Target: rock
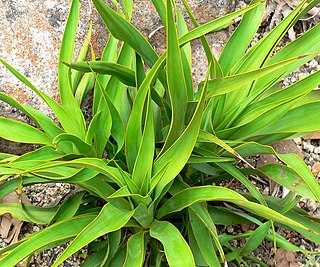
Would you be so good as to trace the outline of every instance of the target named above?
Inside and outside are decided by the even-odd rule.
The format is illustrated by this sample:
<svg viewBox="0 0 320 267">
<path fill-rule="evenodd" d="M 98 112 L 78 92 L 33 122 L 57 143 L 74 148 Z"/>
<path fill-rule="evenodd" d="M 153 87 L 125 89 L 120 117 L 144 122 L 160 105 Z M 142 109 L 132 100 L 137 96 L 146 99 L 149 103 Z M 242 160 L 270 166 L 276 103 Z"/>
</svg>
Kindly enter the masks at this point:
<svg viewBox="0 0 320 267">
<path fill-rule="evenodd" d="M 319 203 L 314 200 L 308 200 L 306 204 L 308 210 L 312 212 L 314 212 L 320 205 Z"/>
<path fill-rule="evenodd" d="M 314 150 L 314 153 L 319 154 L 320 154 L 320 147 L 316 147 Z"/>
<path fill-rule="evenodd" d="M 306 150 L 306 151 L 311 153 L 314 152 L 315 147 L 310 142 L 310 140 L 306 140 L 302 142 L 302 149 Z"/>
</svg>

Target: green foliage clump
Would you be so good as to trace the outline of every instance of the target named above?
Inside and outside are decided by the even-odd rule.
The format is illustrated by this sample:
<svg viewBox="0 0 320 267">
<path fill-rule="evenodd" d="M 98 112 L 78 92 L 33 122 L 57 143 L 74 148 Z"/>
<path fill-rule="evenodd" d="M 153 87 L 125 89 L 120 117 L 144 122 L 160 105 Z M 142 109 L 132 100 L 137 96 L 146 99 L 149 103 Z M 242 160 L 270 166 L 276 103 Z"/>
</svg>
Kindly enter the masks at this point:
<svg viewBox="0 0 320 267">
<path fill-rule="evenodd" d="M 93 2 L 110 34 L 100 59 L 86 60 L 90 45 L 91 27 L 76 62 L 71 63 L 79 15 L 79 0 L 73 0 L 61 46 L 59 74 L 60 105 L 43 93 L 5 61 L 0 60 L 13 74 L 40 96 L 56 115 L 59 124 L 32 107 L 21 104 L 1 92 L 0 99 L 21 110 L 37 124 L 38 128 L 6 118 L 0 117 L 0 137 L 14 142 L 37 144 L 41 147 L 22 156 L 0 153 L 0 199 L 13 191 L 30 184 L 54 182 L 76 184 L 81 190 L 54 208 L 37 207 L 21 203 L 0 204 L 1 214 L 8 213 L 21 220 L 47 225 L 48 227 L 0 250 L 0 266 L 13 266 L 36 252 L 70 242 L 52 266 L 57 266 L 86 245 L 88 249 L 82 266 L 145 266 L 219 266 L 233 261 L 238 267 L 249 259 L 265 266 L 267 265 L 250 254 L 264 239 L 274 242 L 275 246 L 290 250 L 311 253 L 292 244 L 275 231 L 275 227 L 294 230 L 313 242 L 320 244 L 320 222 L 295 206 L 302 196 L 320 201 L 320 186 L 304 162 L 295 154 L 277 154 L 269 144 L 273 142 L 320 130 L 320 120 L 314 118 L 320 111 L 319 92 L 312 90 L 319 85 L 320 75 L 318 71 L 284 89 L 280 89 L 279 82 L 287 75 L 316 56 L 320 49 L 320 28 L 319 24 L 275 53 L 275 48 L 287 31 L 318 2 L 304 0 L 273 30 L 248 50 L 251 41 L 259 26 L 265 11 L 266 1 L 254 1 L 245 8 L 202 25 L 198 24 L 185 0 L 182 1 L 195 27 L 188 32 L 185 19 L 175 1 L 152 0 L 166 30 L 167 50 L 160 57 L 138 30 L 131 23 L 133 1 L 121 1 L 121 6 L 115 1 L 112 7 L 99 0 Z M 190 42 L 198 38 L 202 41 L 209 65 L 206 77 L 197 90 L 193 86 L 191 71 L 192 61 Z M 217 60 L 212 53 L 205 35 L 229 25 L 239 16 L 244 16 Z M 264 196 L 247 177 L 252 174 L 265 175 L 291 191 L 285 198 Z M 272 164 L 259 168 L 238 168 L 237 163 L 247 157 L 261 154 L 274 154 L 283 164 Z M 254 223 L 257 227 L 240 235 L 218 234 L 217 225 L 243 224 Z M 92 118 L 88 125 L 80 108 L 81 103 L 91 89 L 93 94 Z M 234 177 L 247 189 L 244 193 L 220 186 L 212 185 Z M 239 238 L 247 238 L 244 247 L 233 247 L 230 242 Z"/>
</svg>

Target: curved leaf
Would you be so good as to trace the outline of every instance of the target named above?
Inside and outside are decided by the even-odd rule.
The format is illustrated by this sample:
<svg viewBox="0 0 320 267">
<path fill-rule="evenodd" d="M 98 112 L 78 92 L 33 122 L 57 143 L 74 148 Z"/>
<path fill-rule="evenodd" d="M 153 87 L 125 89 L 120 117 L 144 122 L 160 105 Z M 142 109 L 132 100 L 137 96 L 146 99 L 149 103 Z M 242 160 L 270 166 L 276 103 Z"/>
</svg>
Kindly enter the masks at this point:
<svg viewBox="0 0 320 267">
<path fill-rule="evenodd" d="M 56 267 L 74 253 L 92 241 L 101 236 L 110 232 L 116 231 L 125 225 L 133 215 L 134 211 L 124 211 L 119 209 L 115 207 L 110 204 L 106 204 L 101 211 L 94 220 L 79 233 L 71 243 L 63 252 L 58 258 L 53 265 L 53 267 Z"/>
<path fill-rule="evenodd" d="M 46 134 L 35 128 L 25 123 L 24 123 L 10 119 L 0 117 L 0 137 L 11 141 L 23 143 L 40 144 L 50 145 L 51 143 L 51 138 L 49 138 Z"/>
<path fill-rule="evenodd" d="M 146 250 L 145 246 L 144 237 L 145 233 L 142 231 L 136 234 L 132 235 L 129 239 L 127 243 L 126 259 L 123 265 L 123 267 L 138 267 L 143 266 L 145 255 L 145 250 Z"/>
<path fill-rule="evenodd" d="M 155 220 L 150 227 L 150 236 L 159 240 L 163 244 L 165 252 L 166 257 L 168 262 L 171 267 L 179 267 L 183 266 L 190 267 L 194 267 L 195 265 L 194 259 L 190 248 L 187 243 L 178 230 L 175 226 L 168 222 Z"/>
<path fill-rule="evenodd" d="M 265 206 L 249 201 L 238 193 L 229 189 L 221 187 L 213 186 L 202 186 L 198 187 L 195 187 L 183 190 L 175 195 L 166 202 L 164 204 L 157 212 L 156 216 L 158 219 L 170 213 L 179 211 L 186 207 L 198 202 L 211 201 L 227 201 L 235 204 L 253 213 L 263 217 L 269 219 L 285 224 L 293 228 L 307 230 L 307 228 L 299 223 L 294 221 L 279 213 Z"/>
<path fill-rule="evenodd" d="M 136 85 L 135 80 L 135 72 L 128 68 L 122 65 L 115 63 L 104 61 L 90 61 L 88 62 L 81 62 L 65 63 L 65 64 L 73 69 L 78 70 L 82 72 L 89 72 L 93 71 L 99 74 L 106 74 L 111 75 L 115 77 L 125 84 L 130 86 L 134 86 Z"/>
<path fill-rule="evenodd" d="M 72 61 L 77 28 L 78 27 L 79 13 L 80 8 L 79 5 L 79 0 L 72 0 L 62 40 L 60 50 L 58 69 L 58 80 L 60 96 L 62 105 L 69 113 L 72 118 L 76 121 L 79 126 L 84 132 L 85 126 L 85 122 L 84 117 L 80 108 L 73 94 L 72 85 L 69 69 L 63 62 L 68 62 Z"/>
<path fill-rule="evenodd" d="M 12 98 L 0 92 L 0 100 L 1 100 L 22 111 L 23 112 L 42 128 L 45 133 L 51 138 L 53 138 L 57 135 L 63 132 L 63 130 L 56 125 L 52 120 L 43 113 L 29 106 L 21 104 Z"/>
<path fill-rule="evenodd" d="M 50 222 L 54 215 L 57 209 L 56 207 L 52 208 L 44 208 L 26 204 L 17 203 L 7 203 L 3 204 L 0 204 L 0 214 L 2 215 L 6 213 L 10 213 L 13 217 L 18 219 L 22 221 L 38 223 L 39 224 L 46 224 Z"/>
<path fill-rule="evenodd" d="M 85 155 L 88 157 L 92 157 L 96 156 L 96 153 L 93 147 L 90 145 L 81 140 L 80 138 L 76 136 L 71 134 L 64 133 L 59 135 L 53 140 L 53 142 L 54 146 L 60 151 L 62 151 L 67 154 L 76 154 Z"/>
<path fill-rule="evenodd" d="M 149 67 L 152 67 L 155 62 L 159 59 L 157 54 L 149 43 L 134 26 L 133 26 L 124 18 L 119 14 L 113 10 L 101 0 L 93 0 L 93 2 L 102 19 L 113 36 L 117 38 L 126 42 L 127 43 L 140 54 Z"/>
</svg>

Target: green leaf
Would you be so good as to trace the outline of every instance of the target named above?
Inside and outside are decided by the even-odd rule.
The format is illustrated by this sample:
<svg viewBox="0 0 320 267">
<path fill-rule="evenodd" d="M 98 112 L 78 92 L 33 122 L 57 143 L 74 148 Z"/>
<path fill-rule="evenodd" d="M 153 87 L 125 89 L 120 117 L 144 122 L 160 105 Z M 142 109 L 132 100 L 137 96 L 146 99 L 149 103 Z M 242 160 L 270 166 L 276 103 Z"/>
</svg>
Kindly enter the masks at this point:
<svg viewBox="0 0 320 267">
<path fill-rule="evenodd" d="M 39 224 L 46 224 L 50 222 L 54 215 L 57 209 L 58 208 L 44 208 L 26 204 L 21 205 L 21 203 L 6 203 L 4 204 L 0 204 L 0 215 L 2 215 L 6 213 L 10 213 L 13 217 L 18 219 L 22 221 L 31 222 L 33 222 Z"/>
<path fill-rule="evenodd" d="M 87 73 L 93 71 L 99 74 L 106 74 L 111 75 L 115 77 L 125 84 L 130 86 L 134 86 L 136 85 L 135 80 L 135 72 L 128 68 L 122 65 L 115 63 L 104 61 L 90 61 L 88 62 L 83 62 L 63 63 L 65 64 L 73 69 L 79 70 L 79 71 Z"/>
<path fill-rule="evenodd" d="M 247 7 L 224 16 L 204 24 L 190 31 L 179 39 L 180 45 L 181 46 L 189 42 L 213 31 L 218 30 L 222 27 L 231 22 L 236 18 L 249 11 L 250 10 L 255 8 L 263 2 L 259 2 L 248 6 Z"/>
<path fill-rule="evenodd" d="M 252 182 L 235 167 L 230 163 L 216 163 L 219 167 L 223 169 L 230 174 L 235 178 L 241 182 L 249 191 L 262 205 L 267 206 L 267 204 L 265 200 L 259 191 Z"/>
<path fill-rule="evenodd" d="M 214 186 L 200 186 L 183 190 L 175 195 L 166 202 L 164 204 L 157 212 L 156 216 L 158 219 L 170 213 L 179 211 L 186 207 L 198 202 L 211 201 L 227 201 L 235 204 L 253 213 L 263 217 L 269 219 L 282 223 L 294 228 L 301 230 L 306 230 L 307 228 L 299 223 L 296 222 L 265 206 L 255 203 L 249 201 L 245 198 L 236 192 L 226 188 Z"/>
<path fill-rule="evenodd" d="M 308 167 L 300 157 L 295 154 L 278 154 L 278 157 L 295 171 L 304 181 L 308 186 L 310 190 L 316 198 L 318 202 L 319 200 L 320 202 L 320 187 L 319 183 L 312 173 Z M 296 186 L 293 183 L 292 186 Z"/>
<path fill-rule="evenodd" d="M 197 216 L 190 208 L 189 211 L 190 222 L 195 239 L 200 250 L 202 255 L 206 262 L 210 267 L 219 266 L 220 264 L 211 238 L 210 233 L 206 226 Z"/>
<path fill-rule="evenodd" d="M 116 39 L 110 34 L 107 44 L 105 46 L 101 56 L 101 60 L 115 63 L 117 59 L 117 46 L 119 42 L 117 39 Z M 102 86 L 102 88 L 105 88 L 111 77 L 110 75 L 98 75 L 97 81 L 95 85 L 93 105 L 93 114 L 96 114 L 99 107 L 100 99 L 101 101 L 102 94 L 101 90 L 96 90 L 96 88 L 100 83 Z"/>
<path fill-rule="evenodd" d="M 66 166 L 80 168 L 78 167 L 87 168 L 98 171 L 100 173 L 106 175 L 105 179 L 109 178 L 112 181 L 116 183 L 121 187 L 125 185 L 125 181 L 123 177 L 123 175 L 127 176 L 128 180 L 130 176 L 127 172 L 122 171 L 118 168 L 107 165 L 111 162 L 102 159 L 92 158 L 79 158 L 81 159 L 77 159 L 70 161 L 63 161 L 50 163 L 50 165 L 43 165 L 33 169 L 28 170 L 28 172 L 40 171 L 41 169 L 45 169 L 49 167 L 62 167 L 63 170 L 66 169 Z"/>
<path fill-rule="evenodd" d="M 282 185 L 287 188 L 291 191 L 302 196 L 307 197 L 311 199 L 316 199 L 316 198 L 311 187 L 301 178 L 303 176 L 298 175 L 293 169 L 282 165 L 276 164 L 269 164 L 258 169 L 264 174 L 274 181 L 281 185 Z M 300 162 L 299 166 L 300 165 L 299 169 L 304 167 L 300 166 L 302 165 Z M 310 173 L 307 177 L 311 178 Z"/>
<path fill-rule="evenodd" d="M 92 28 L 92 22 L 90 19 L 89 25 L 88 32 L 86 37 L 83 43 L 78 56 L 77 58 L 77 62 L 85 61 L 87 57 L 90 47 Z M 73 93 L 76 92 L 77 89 L 81 78 L 82 73 L 78 71 L 72 71 L 71 74 L 71 85 Z"/>
<path fill-rule="evenodd" d="M 16 156 L 12 154 L 6 153 L 0 153 L 0 161 L 5 160 L 12 158 L 15 158 Z"/>
<path fill-rule="evenodd" d="M 166 70 L 167 72 L 167 76 L 168 90 L 170 98 L 170 102 L 172 111 L 170 128 L 164 145 L 162 151 L 164 152 L 175 142 L 185 129 L 185 122 L 187 107 L 187 86 L 186 86 L 181 54 L 178 41 L 178 37 L 173 14 L 172 9 L 172 4 L 171 0 L 167 2 L 167 9 L 166 13 L 167 19 L 167 26 L 166 30 L 167 34 L 167 51 L 166 58 L 167 66 Z"/>
<path fill-rule="evenodd" d="M 127 43 L 137 52 L 139 53 L 149 67 L 152 67 L 155 62 L 159 59 L 157 54 L 147 40 L 143 37 L 141 33 L 125 19 L 119 14 L 113 10 L 108 6 L 101 0 L 93 0 L 93 2 L 102 19 L 106 25 L 108 29 L 114 37 Z"/>
<path fill-rule="evenodd" d="M 94 80 L 95 82 L 94 75 L 91 73 L 87 73 L 85 74 L 84 74 L 78 85 L 76 89 L 75 96 L 75 98 L 79 106 L 80 106 L 83 100 L 89 92 L 89 91 L 93 89 L 94 85 Z"/>
<path fill-rule="evenodd" d="M 194 267 L 195 264 L 191 250 L 187 243 L 178 230 L 174 225 L 168 222 L 155 220 L 150 227 L 150 236 L 159 240 L 163 244 L 165 253 L 168 263 L 172 267 L 179 267 L 183 266 L 190 267 Z"/>
<path fill-rule="evenodd" d="M 19 176 L 18 178 L 14 178 L 4 183 L 0 184 L 0 199 L 1 199 L 8 194 L 18 189 L 18 188 L 21 184 L 21 179 Z M 38 183 L 42 183 L 49 182 L 48 180 L 42 178 L 31 176 L 31 177 L 26 175 L 26 176 L 23 177 L 23 185 L 26 185 Z"/>
<path fill-rule="evenodd" d="M 238 61 L 231 71 L 232 74 L 238 73 L 238 74 L 242 73 L 259 68 L 264 67 L 269 60 L 274 50 L 277 46 L 280 41 L 287 31 L 292 27 L 299 17 L 299 13 L 303 7 L 306 1 L 302 1 L 296 9 L 294 10 L 285 18 L 267 35 L 262 39 L 251 49 L 248 52 L 245 56 Z M 242 89 L 229 94 L 227 98 L 227 103 L 225 106 L 224 111 L 228 111 L 231 107 L 240 103 L 248 97 L 253 91 L 250 84 L 249 86 L 244 86 Z M 281 71 L 277 72 L 277 77 L 281 77 L 286 70 L 284 69 Z M 274 79 L 270 79 L 268 82 L 272 81 Z"/>
<path fill-rule="evenodd" d="M 258 69 L 226 77 L 213 79 L 208 81 L 208 97 L 220 95 L 231 92 L 243 87 L 245 85 L 253 82 L 253 81 L 270 73 L 276 71 L 297 61 L 300 57 L 296 57 L 294 58 L 290 58 L 272 65 Z"/>
<path fill-rule="evenodd" d="M 133 215 L 134 211 L 124 211 L 119 209 L 115 207 L 110 204 L 106 204 L 96 218 L 79 233 L 71 243 L 63 252 L 58 258 L 53 265 L 53 267 L 56 267 L 74 253 L 92 241 L 101 236 L 110 232 L 116 231 L 125 225 Z"/>
<path fill-rule="evenodd" d="M 248 97 L 247 100 L 242 103 L 239 109 L 236 114 L 239 114 L 237 119 L 229 125 L 243 125 L 256 119 L 263 114 L 276 107 L 295 100 L 296 99 L 300 98 L 300 99 L 310 93 L 319 83 L 320 71 L 318 71 L 295 83 L 290 86 L 283 89 L 279 89 L 258 101 L 255 101 L 253 97 Z M 230 116 L 237 116 L 233 111 L 226 120 L 231 120 Z"/>
<path fill-rule="evenodd" d="M 254 35 L 257 31 L 260 25 L 263 16 L 265 12 L 266 3 L 259 4 L 260 5 L 244 14 L 242 19 L 239 25 L 232 35 L 229 39 L 220 56 L 219 62 L 224 73 L 227 75 L 236 62 L 244 55 L 247 49 L 251 42 Z M 260 2 L 256 0 L 252 0 L 251 4 L 258 2 Z"/>
<path fill-rule="evenodd" d="M 196 266 L 207 266 L 207 263 L 203 257 L 203 256 L 199 248 L 196 240 L 192 231 L 191 227 L 189 225 L 188 230 L 188 245 L 189 245 L 193 255 L 195 262 Z M 219 263 L 218 267 L 220 265 Z"/>
<path fill-rule="evenodd" d="M 296 57 L 297 56 L 310 54 L 310 56 L 302 58 L 295 63 L 289 66 L 285 70 L 282 76 L 278 77 L 277 73 L 272 73 L 261 78 L 253 85 L 253 91 L 262 87 L 262 85 L 267 83 L 272 80 L 279 81 L 288 74 L 309 61 L 314 57 L 313 54 L 316 53 L 318 54 L 320 50 L 320 45 L 318 41 L 318 37 L 320 33 L 320 24 L 318 24 L 305 33 L 300 36 L 295 40 L 288 44 L 278 52 L 268 61 L 267 61 L 265 65 L 270 65 L 288 58 Z M 274 79 L 277 78 L 277 80 Z"/>
<path fill-rule="evenodd" d="M 152 2 L 157 11 L 158 15 L 159 14 L 161 21 L 166 28 L 166 7 L 163 1 L 152 0 Z"/>
<path fill-rule="evenodd" d="M 237 214 L 236 214 L 229 209 L 227 208 L 211 206 L 208 206 L 208 210 L 213 221 L 215 225 L 226 225 L 243 224 L 247 224 L 251 222 L 250 220 L 243 217 Z"/>
<path fill-rule="evenodd" d="M 210 62 L 213 61 L 212 67 L 210 70 L 210 72 L 211 78 L 222 77 L 223 75 L 223 73 L 221 67 L 219 63 L 215 57 L 212 52 L 208 41 L 206 37 L 205 36 L 201 36 L 200 39 L 207 58 L 208 64 L 209 66 L 210 64 Z M 186 1 L 187 0 L 182 0 L 184 6 L 193 24 L 196 28 L 200 26 L 199 25 Z"/>
<path fill-rule="evenodd" d="M 14 163 L 26 161 L 31 161 L 46 162 L 58 159 L 64 156 L 65 154 L 60 151 L 55 150 L 52 146 L 45 146 L 30 152 L 26 153 L 21 156 L 18 157 L 12 161 Z"/>
<path fill-rule="evenodd" d="M 217 230 L 213 221 L 208 211 L 207 206 L 202 203 L 195 203 L 188 208 L 193 211 L 193 212 L 201 221 L 205 226 L 211 235 L 213 239 L 215 246 L 219 252 L 221 259 L 222 262 L 226 261 L 225 260 L 224 252 L 220 243 L 218 236 Z M 182 179 L 176 179 L 170 188 L 169 192 L 173 195 L 189 187 L 187 184 L 182 181 Z"/>
<path fill-rule="evenodd" d="M 40 144 L 49 145 L 51 144 L 51 140 L 46 134 L 35 128 L 25 123 L 24 123 L 10 119 L 0 117 L 0 137 L 11 141 L 23 143 Z"/>
<path fill-rule="evenodd" d="M 290 133 L 299 133 L 312 132 L 320 130 L 320 126 L 319 121 L 317 118 L 317 114 L 320 109 L 320 102 L 316 102 L 300 106 L 291 110 L 286 114 L 272 124 L 268 127 L 259 132 L 259 134 Z"/>
<path fill-rule="evenodd" d="M 185 165 L 189 158 L 191 154 L 197 139 L 200 128 L 203 108 L 204 108 L 204 104 L 206 89 L 206 83 L 208 79 L 208 75 L 207 74 L 205 85 L 202 94 L 198 103 L 196 109 L 190 122 L 180 137 L 174 142 L 172 146 L 163 153 L 159 154 L 157 159 L 154 164 L 152 172 L 153 176 L 151 180 L 150 187 L 151 190 L 156 187 L 156 197 L 160 196 L 162 191 L 179 173 Z"/>
<path fill-rule="evenodd" d="M 10 97 L 0 92 L 0 100 L 1 100 L 9 104 L 25 113 L 25 114 L 41 127 L 46 134 L 52 139 L 57 135 L 63 132 L 52 120 L 43 113 L 29 106 L 18 103 L 17 101 Z"/>
<path fill-rule="evenodd" d="M 240 60 L 236 64 L 231 72 L 233 74 L 255 69 L 261 67 L 268 59 L 271 55 L 273 51 L 282 38 L 289 29 L 295 22 L 301 10 L 306 2 L 306 0 L 304 0 L 283 20 L 264 38 L 259 41 L 253 48 L 249 50 L 247 54 Z"/>
<path fill-rule="evenodd" d="M 271 226 L 270 220 L 261 225 L 252 233 L 247 241 L 241 250 L 240 255 L 245 255 L 250 253 L 257 248 L 259 244 L 263 241 L 267 233 Z"/>
<path fill-rule="evenodd" d="M 95 144 L 98 150 L 97 154 L 102 156 L 104 150 L 108 139 L 109 139 L 110 132 L 117 143 L 118 147 L 117 154 L 121 150 L 124 143 L 124 131 L 125 133 L 123 122 L 120 115 L 113 102 L 106 91 L 103 87 L 100 76 L 96 77 L 97 83 L 96 87 L 95 92 L 99 91 L 100 101 L 97 108 L 96 107 L 97 112 L 103 113 L 97 119 L 97 125 L 100 125 L 100 127 L 96 127 Z M 101 124 L 105 126 L 101 128 Z"/>
<path fill-rule="evenodd" d="M 148 187 L 151 176 L 151 171 L 153 162 L 155 147 L 155 138 L 153 116 L 151 102 L 151 97 L 149 92 L 146 102 L 146 115 L 144 129 L 141 140 L 141 144 L 138 152 L 134 167 L 132 174 L 132 179 L 142 191 L 143 195 L 147 194 L 149 188 Z M 142 188 L 142 184 L 146 184 L 146 188 Z"/>
<path fill-rule="evenodd" d="M 147 75 L 140 87 L 135 98 L 129 120 L 127 125 L 126 134 L 125 152 L 128 167 L 129 171 L 133 171 L 134 164 L 138 154 L 142 137 L 142 130 L 143 110 L 144 104 L 148 95 L 148 92 L 152 83 L 154 82 L 157 75 L 163 67 L 165 61 L 165 57 L 163 55 L 154 65 Z"/>
<path fill-rule="evenodd" d="M 25 77 L 2 59 L 0 59 L 0 63 L 1 62 L 7 67 L 9 71 L 15 75 L 19 80 L 25 84 L 32 90 L 50 107 L 57 117 L 62 126 L 66 131 L 74 134 L 77 135 L 82 138 L 85 134 L 85 125 L 83 120 L 83 122 L 79 122 L 72 117 L 69 112 L 71 110 L 67 110 L 62 107 L 56 102 L 47 95 L 42 92 L 38 89 Z"/>
<path fill-rule="evenodd" d="M 59 207 L 57 211 L 49 224 L 53 224 L 63 220 L 66 220 L 72 218 L 76 213 L 79 208 L 80 204 L 85 193 L 84 191 L 75 194 L 62 203 Z"/>
<path fill-rule="evenodd" d="M 76 136 L 71 134 L 64 133 L 59 135 L 53 140 L 53 142 L 54 146 L 60 151 L 62 151 L 68 154 L 86 155 L 88 157 L 95 157 L 96 153 L 93 147 L 90 145 L 81 140 L 80 138 Z"/>
<path fill-rule="evenodd" d="M 138 267 L 143 266 L 145 255 L 145 249 L 146 251 L 144 238 L 145 232 L 142 231 L 135 234 L 130 237 L 127 243 L 127 248 L 126 257 L 125 261 L 123 265 L 125 267 Z"/>
<path fill-rule="evenodd" d="M 69 69 L 63 62 L 68 62 L 72 61 L 77 28 L 78 24 L 79 16 L 79 0 L 73 0 L 70 9 L 61 45 L 60 50 L 58 69 L 58 81 L 61 101 L 63 106 L 70 114 L 70 115 L 84 131 L 85 127 L 85 121 L 81 110 L 77 102 L 74 97 L 71 83 L 71 79 Z"/>
<path fill-rule="evenodd" d="M 105 257 L 104 267 L 105 266 L 110 266 L 110 262 L 112 261 L 118 250 L 122 240 L 122 233 L 120 228 L 118 231 L 112 232 L 108 234 L 108 254 L 103 256 Z M 90 267 L 92 266 L 87 266 Z"/>
</svg>

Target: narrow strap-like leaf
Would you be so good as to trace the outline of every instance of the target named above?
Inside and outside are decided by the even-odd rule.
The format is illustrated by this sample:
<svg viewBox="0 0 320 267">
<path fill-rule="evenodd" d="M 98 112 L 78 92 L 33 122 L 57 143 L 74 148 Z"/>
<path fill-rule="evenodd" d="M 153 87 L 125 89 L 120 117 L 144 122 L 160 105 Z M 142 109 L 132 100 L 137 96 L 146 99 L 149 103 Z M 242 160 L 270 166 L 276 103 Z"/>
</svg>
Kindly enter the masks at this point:
<svg viewBox="0 0 320 267">
<path fill-rule="evenodd" d="M 96 156 L 96 152 L 93 147 L 89 144 L 86 143 L 78 137 L 74 135 L 65 133 L 59 135 L 53 140 L 53 144 L 58 148 L 58 150 L 65 152 L 67 154 L 74 154 L 85 155 L 88 157 L 94 157 Z"/>
<path fill-rule="evenodd" d="M 125 261 L 123 265 L 123 267 L 138 267 L 143 266 L 145 255 L 145 251 L 146 249 L 144 239 L 145 232 L 142 231 L 135 234 L 130 237 L 127 243 L 127 253 Z"/>
<path fill-rule="evenodd" d="M 82 192 L 76 193 L 76 194 L 72 196 L 60 205 L 57 211 L 51 221 L 50 224 L 56 223 L 60 221 L 69 219 L 73 217 L 76 213 L 80 205 L 85 192 L 84 191 Z"/>
<path fill-rule="evenodd" d="M 208 79 L 208 73 L 207 75 L 205 85 L 195 111 L 192 118 L 190 122 L 180 137 L 174 142 L 172 146 L 163 153 L 160 153 L 153 167 L 153 176 L 151 180 L 150 186 L 150 190 L 156 189 L 156 197 L 160 196 L 162 191 L 179 173 L 185 165 L 191 154 L 197 139 L 198 134 L 200 129 L 201 121 L 203 113 L 204 103 L 206 91 L 206 83 Z M 164 170 L 164 174 L 163 172 L 159 170 Z"/>
<path fill-rule="evenodd" d="M 4 101 L 5 102 L 22 111 L 23 112 L 42 128 L 45 133 L 51 138 L 53 138 L 57 135 L 63 132 L 61 128 L 60 128 L 48 117 L 43 113 L 29 106 L 21 104 L 12 98 L 0 92 L 0 100 Z"/>
<path fill-rule="evenodd" d="M 162 149 L 163 152 L 167 150 L 177 139 L 185 129 L 185 119 L 187 107 L 187 88 L 185 82 L 182 60 L 181 54 L 179 46 L 177 32 L 174 19 L 171 0 L 167 2 L 167 37 L 167 59 L 166 57 L 167 65 L 167 80 L 171 106 L 172 112 L 172 118 L 168 135 L 165 142 L 164 146 Z"/>
<path fill-rule="evenodd" d="M 70 70 L 63 62 L 68 62 L 72 61 L 77 28 L 78 24 L 79 16 L 79 0 L 73 0 L 70 9 L 61 45 L 60 50 L 59 62 L 58 67 L 58 81 L 62 106 L 70 112 L 70 116 L 77 122 L 80 127 L 84 130 L 85 126 L 85 121 L 81 110 L 78 104 L 73 95 L 72 87 L 71 83 Z"/>
<path fill-rule="evenodd" d="M 111 75 L 117 78 L 122 82 L 127 85 L 131 86 L 135 86 L 135 72 L 130 69 L 126 67 L 116 63 L 113 63 L 105 61 L 90 61 L 86 62 L 81 62 L 65 63 L 65 64 L 73 69 L 80 70 L 78 71 L 85 72 L 89 72 L 93 71 L 99 74 L 106 74 Z"/>
<path fill-rule="evenodd" d="M 149 43 L 134 26 L 131 25 L 128 21 L 113 10 L 101 0 L 92 0 L 101 17 L 104 22 L 112 34 L 116 38 L 124 41 L 137 51 L 145 61 L 149 67 L 152 67 L 158 58 L 158 56 L 152 47 Z"/>
<path fill-rule="evenodd" d="M 135 183 L 141 188 L 144 182 L 148 186 L 151 176 L 151 172 L 153 163 L 155 147 L 155 138 L 153 117 L 150 92 L 149 93 L 145 105 L 146 110 L 146 114 L 145 123 L 141 140 L 140 148 L 139 149 L 132 174 L 132 178 Z M 149 188 L 145 188 L 142 193 L 143 195 L 147 194 Z"/>
<path fill-rule="evenodd" d="M 40 144 L 50 145 L 51 143 L 51 138 L 49 138 L 46 134 L 35 128 L 25 123 L 6 118 L 0 117 L 0 137 L 11 141 L 23 143 Z"/>
<path fill-rule="evenodd" d="M 271 225 L 270 221 L 267 222 L 261 225 L 252 233 L 247 241 L 240 251 L 240 255 L 245 255 L 250 253 L 257 248 L 259 244 L 263 241 L 267 233 L 271 226 Z"/>
<path fill-rule="evenodd" d="M 180 45 L 184 45 L 186 43 L 191 41 L 220 28 L 225 25 L 232 21 L 236 18 L 261 4 L 263 2 L 259 2 L 248 6 L 247 7 L 222 17 L 216 19 L 200 26 L 190 31 L 179 39 Z"/>
<path fill-rule="evenodd" d="M 245 53 L 253 37 L 260 25 L 262 18 L 264 14 L 266 3 L 262 3 L 262 4 L 244 14 L 239 25 L 232 35 L 229 39 L 220 56 L 219 60 L 222 70 L 226 76 L 230 70 L 233 66 Z M 250 3 L 255 3 L 260 1 L 254 0 Z"/>
<path fill-rule="evenodd" d="M 164 247 L 165 253 L 169 266 L 174 267 L 179 267 L 183 266 L 188 267 L 194 267 L 195 265 L 193 256 L 190 248 L 187 243 L 178 230 L 174 225 L 168 222 L 155 220 L 150 227 L 150 236 L 157 239 L 162 243 Z"/>
<path fill-rule="evenodd" d="M 189 210 L 189 214 L 190 222 L 195 239 L 196 239 L 197 243 L 202 255 L 206 261 L 209 266 L 211 267 L 220 265 L 211 237 L 209 231 L 206 227 L 206 226 L 197 216 L 192 210 Z"/>
<path fill-rule="evenodd" d="M 56 267 L 74 253 L 90 242 L 103 235 L 117 230 L 124 226 L 129 220 L 133 216 L 134 211 L 125 211 L 118 209 L 110 204 L 106 204 L 101 211 L 97 217 L 87 226 L 81 231 L 71 243 L 63 252 L 58 258 L 53 265 L 53 267 Z"/>
<path fill-rule="evenodd" d="M 255 80 L 265 75 L 273 72 L 285 67 L 289 66 L 294 63 L 301 58 L 300 55 L 299 57 L 291 58 L 266 67 L 254 70 L 247 72 L 234 75 L 226 77 L 213 79 L 208 81 L 208 97 L 213 96 L 229 93 L 243 87 L 243 85 L 251 83 Z"/>
<path fill-rule="evenodd" d="M 78 137 L 84 138 L 85 133 L 85 129 L 82 124 L 84 124 L 79 122 L 72 117 L 69 112 L 72 112 L 69 110 L 67 110 L 61 106 L 47 95 L 34 86 L 30 81 L 15 69 L 6 62 L 4 60 L 0 59 L 0 63 L 1 62 L 7 67 L 9 71 L 15 75 L 19 80 L 25 84 L 32 90 L 50 107 L 57 117 L 62 126 L 66 131 L 74 134 L 80 136 Z"/>
<path fill-rule="evenodd" d="M 285 224 L 295 229 L 307 230 L 307 228 L 301 224 L 284 216 L 277 212 L 263 205 L 248 201 L 248 200 L 238 193 L 229 189 L 221 187 L 213 186 L 202 186 L 198 187 L 195 187 L 183 190 L 175 195 L 165 203 L 158 211 L 156 215 L 158 219 L 170 213 L 179 211 L 186 207 L 198 202 L 209 201 L 226 201 L 231 202 L 253 213 L 263 217 L 269 219 Z"/>
<path fill-rule="evenodd" d="M 125 147 L 127 163 L 130 172 L 132 172 L 137 155 L 140 147 L 140 143 L 142 138 L 142 128 L 143 109 L 146 98 L 150 89 L 151 84 L 155 81 L 157 75 L 163 66 L 165 61 L 165 57 L 163 55 L 155 64 L 149 72 L 140 87 L 135 98 L 126 131 L 126 142 Z"/>
<path fill-rule="evenodd" d="M 22 209 L 21 204 L 22 203 L 7 203 L 3 204 L 0 204 L 0 214 L 2 215 L 6 213 L 10 213 L 13 217 L 18 219 L 22 221 L 31 222 L 39 224 L 46 224 L 50 222 L 54 215 L 57 210 L 57 208 L 56 207 L 52 208 L 46 208 L 25 204 L 24 204 Z M 30 220 L 30 218 L 36 219 L 34 220 Z"/>
</svg>

